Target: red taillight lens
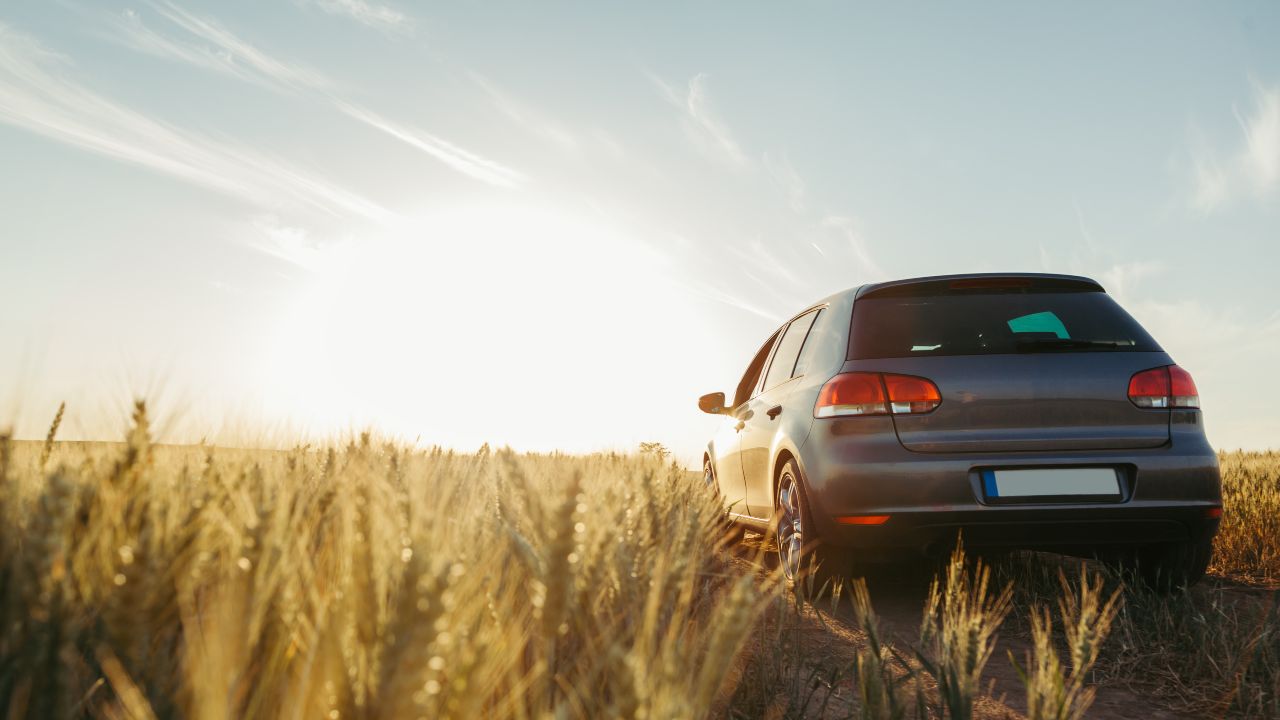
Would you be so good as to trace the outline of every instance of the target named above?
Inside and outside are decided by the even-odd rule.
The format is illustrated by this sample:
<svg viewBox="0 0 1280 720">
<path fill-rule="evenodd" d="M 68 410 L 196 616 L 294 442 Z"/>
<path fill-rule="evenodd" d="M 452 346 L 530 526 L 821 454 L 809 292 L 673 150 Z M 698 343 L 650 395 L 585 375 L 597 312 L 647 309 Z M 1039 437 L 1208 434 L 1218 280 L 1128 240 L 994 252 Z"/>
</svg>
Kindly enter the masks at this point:
<svg viewBox="0 0 1280 720">
<path fill-rule="evenodd" d="M 855 415 L 887 414 L 884 392 L 879 373 L 858 373 L 839 374 L 826 383 L 820 393 L 815 408 L 815 417 L 829 417 Z"/>
<path fill-rule="evenodd" d="M 884 374 L 883 378 L 886 387 L 891 410 L 894 414 L 927 413 L 939 406 L 941 402 L 941 397 L 937 387 L 932 381 L 919 377 L 889 374 Z"/>
<path fill-rule="evenodd" d="M 1146 370 L 1135 374 L 1130 380 L 1128 394 L 1130 399 L 1135 405 L 1145 408 L 1199 408 L 1199 400 L 1197 388 L 1189 373 L 1176 365 L 1172 365 Z"/>
<path fill-rule="evenodd" d="M 1170 385 L 1167 367 L 1160 367 L 1140 372 L 1132 376 L 1129 385 L 1128 395 L 1131 401 L 1140 407 L 1149 408 L 1167 408 Z"/>
<path fill-rule="evenodd" d="M 1198 408 L 1200 405 L 1197 388 L 1190 374 L 1178 366 L 1174 365 L 1168 367 L 1171 383 L 1171 406 L 1177 408 Z"/>
<path fill-rule="evenodd" d="M 827 382 L 820 392 L 814 413 L 819 418 L 841 416 L 928 413 L 940 405 L 941 397 L 937 386 L 928 379 L 911 376 L 862 372 L 840 374 Z"/>
</svg>

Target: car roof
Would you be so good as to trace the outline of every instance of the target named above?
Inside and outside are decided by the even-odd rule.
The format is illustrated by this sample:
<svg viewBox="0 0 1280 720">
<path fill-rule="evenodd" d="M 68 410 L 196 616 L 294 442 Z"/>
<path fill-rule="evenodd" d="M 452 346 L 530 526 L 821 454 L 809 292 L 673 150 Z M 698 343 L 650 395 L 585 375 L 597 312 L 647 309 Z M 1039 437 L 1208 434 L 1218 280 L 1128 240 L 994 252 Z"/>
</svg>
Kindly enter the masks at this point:
<svg viewBox="0 0 1280 720">
<path fill-rule="evenodd" d="M 1005 272 L 1007 273 L 975 273 L 929 276 L 896 280 L 867 284 L 845 291 L 854 293 L 856 299 L 872 294 L 891 294 L 906 293 L 916 289 L 924 291 L 950 288 L 956 281 L 974 281 L 1025 280 L 1054 289 L 1105 292 L 1104 288 L 1096 281 L 1088 277 L 1062 274 Z"/>
<path fill-rule="evenodd" d="M 926 291 L 932 286 L 943 288 L 958 280 L 977 280 L 1024 279 L 1047 284 L 1068 290 L 1106 292 L 1099 282 L 1087 277 L 1074 275 L 1045 273 L 1005 272 L 1001 273 L 972 273 L 926 276 L 863 284 L 832 294 L 814 302 L 788 320 L 793 319 L 817 307 L 828 305 L 851 296 L 855 299 L 884 291 L 888 294 L 893 294 L 897 291 L 907 295 L 914 289 Z"/>
</svg>

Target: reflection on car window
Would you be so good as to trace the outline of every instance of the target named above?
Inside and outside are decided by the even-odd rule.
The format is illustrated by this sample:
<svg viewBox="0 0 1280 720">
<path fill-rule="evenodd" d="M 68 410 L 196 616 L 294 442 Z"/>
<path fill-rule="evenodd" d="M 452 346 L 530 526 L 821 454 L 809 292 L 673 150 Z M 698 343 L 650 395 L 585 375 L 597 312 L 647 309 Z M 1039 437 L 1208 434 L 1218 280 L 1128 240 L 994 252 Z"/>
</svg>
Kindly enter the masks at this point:
<svg viewBox="0 0 1280 720">
<path fill-rule="evenodd" d="M 1050 335 L 1062 339 L 1069 339 L 1070 337 L 1063 322 L 1051 311 L 1044 311 L 1026 315 L 1008 320 L 1007 324 L 1012 332 L 1016 334 L 1022 334 L 1026 333 Z"/>
<path fill-rule="evenodd" d="M 737 407 L 748 400 L 757 386 L 764 364 L 777 338 L 777 332 L 773 337 L 769 338 L 753 358 L 738 385 L 733 400 L 733 407 Z"/>
<path fill-rule="evenodd" d="M 821 331 L 821 323 L 824 312 L 820 309 L 815 316 L 793 371 L 791 377 L 799 377 L 808 373 L 813 363 L 816 350 L 820 344 L 817 337 Z"/>
<path fill-rule="evenodd" d="M 817 315 L 816 310 L 793 320 L 781 338 L 765 379 L 763 390 L 767 391 L 791 378 L 803 343 Z"/>
</svg>

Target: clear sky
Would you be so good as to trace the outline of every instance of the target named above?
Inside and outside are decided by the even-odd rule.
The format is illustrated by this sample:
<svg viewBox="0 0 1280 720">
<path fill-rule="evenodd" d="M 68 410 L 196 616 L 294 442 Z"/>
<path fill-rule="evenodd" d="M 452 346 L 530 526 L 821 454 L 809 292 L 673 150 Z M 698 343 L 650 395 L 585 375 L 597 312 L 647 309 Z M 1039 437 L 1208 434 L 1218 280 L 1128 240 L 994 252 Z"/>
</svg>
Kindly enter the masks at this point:
<svg viewBox="0 0 1280 720">
<path fill-rule="evenodd" d="M 0 409 L 24 436 L 41 436 L 60 399 L 69 401 L 67 437 L 117 437 L 130 395 L 158 397 L 170 440 L 332 432 L 369 426 L 409 439 L 468 448 L 486 441 L 526 449 L 583 451 L 660 440 L 691 461 L 717 421 L 696 411 L 697 395 L 732 388 L 753 351 L 778 324 L 811 300 L 866 281 L 951 272 L 1014 270 L 1088 274 L 1102 281 L 1198 381 L 1212 442 L 1221 447 L 1280 446 L 1280 291 L 1280 3 L 954 3 L 883 7 L 837 3 L 412 3 L 405 0 L 68 1 L 11 0 L 0 9 Z"/>
</svg>

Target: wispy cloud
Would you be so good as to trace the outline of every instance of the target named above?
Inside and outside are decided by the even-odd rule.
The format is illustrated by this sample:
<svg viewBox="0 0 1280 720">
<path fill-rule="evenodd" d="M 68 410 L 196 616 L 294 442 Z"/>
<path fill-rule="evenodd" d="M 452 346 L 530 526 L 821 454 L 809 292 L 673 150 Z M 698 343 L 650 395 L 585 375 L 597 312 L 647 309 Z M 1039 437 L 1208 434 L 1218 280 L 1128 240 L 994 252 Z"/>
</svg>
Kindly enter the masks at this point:
<svg viewBox="0 0 1280 720">
<path fill-rule="evenodd" d="M 363 108 L 339 102 L 338 107 L 350 116 L 403 142 L 424 152 L 457 171 L 490 184 L 503 187 L 516 187 L 527 179 L 521 173 L 468 151 L 445 140 L 420 130 L 414 130 L 391 122 Z"/>
<path fill-rule="evenodd" d="M 1258 189 L 1273 190 L 1280 181 L 1280 87 L 1265 88 L 1255 85 L 1255 106 L 1252 112 L 1246 115 L 1237 114 L 1246 139 L 1243 161 Z"/>
<path fill-rule="evenodd" d="M 678 286 L 683 290 L 693 295 L 732 307 L 752 315 L 762 318 L 771 324 L 775 324 L 785 319 L 782 315 L 765 309 L 736 295 L 705 283 L 691 283 Z"/>
<path fill-rule="evenodd" d="M 798 213 L 804 213 L 806 209 L 806 186 L 804 181 L 793 166 L 787 154 L 783 153 L 775 157 L 766 153 L 763 158 L 764 166 L 775 181 L 784 190 L 791 208 Z"/>
<path fill-rule="evenodd" d="M 414 23 L 406 14 L 389 6 L 360 0 L 297 0 L 298 4 L 317 7 L 327 14 L 347 17 L 369 27 L 392 33 L 412 33 Z"/>
<path fill-rule="evenodd" d="M 0 121 L 96 153 L 128 162 L 258 204 L 294 201 L 334 214 L 349 214 L 377 220 L 387 220 L 391 214 L 376 203 L 318 177 L 242 147 L 175 128 L 93 92 L 65 76 L 70 61 L 45 49 L 36 41 L 0 23 Z"/>
<path fill-rule="evenodd" d="M 1237 107 L 1234 112 L 1242 134 L 1242 141 L 1237 149 L 1217 153 L 1198 133 L 1193 137 L 1191 150 L 1192 174 L 1192 187 L 1190 202 L 1193 208 L 1206 213 L 1216 210 L 1240 195 L 1252 195 L 1260 198 L 1273 197 L 1280 184 L 1280 86 L 1267 87 L 1255 82 L 1253 86 L 1253 107 L 1243 112 Z"/>
<path fill-rule="evenodd" d="M 348 246 L 349 242 L 325 242 L 314 239 L 309 231 L 301 227 L 283 224 L 275 215 L 263 215 L 253 220 L 246 242 L 253 249 L 308 271 L 318 272 L 330 268 Z"/>
<path fill-rule="evenodd" d="M 853 218 L 815 206 L 809 197 L 808 186 L 786 152 L 767 152 L 757 156 L 749 155 L 716 110 L 708 93 L 709 75 L 700 72 L 691 77 L 685 87 L 674 86 L 647 70 L 645 74 L 664 100 L 679 111 L 687 137 L 704 154 L 720 162 L 729 171 L 766 184 L 769 201 L 743 211 L 762 221 L 757 227 L 746 226 L 746 232 L 734 234 L 730 242 L 716 248 L 715 267 L 731 266 L 732 272 L 711 274 L 702 295 L 766 319 L 775 319 L 814 299 L 813 292 L 833 292 L 852 283 L 885 280 L 887 273 L 875 257 Z M 780 194 L 790 212 L 780 217 L 773 215 L 774 198 Z M 750 297 L 757 305 L 742 302 L 742 297 Z"/>
<path fill-rule="evenodd" d="M 310 91 L 348 116 L 424 152 L 447 166 L 472 178 L 501 187 L 515 187 L 526 180 L 522 174 L 432 134 L 384 118 L 375 112 L 340 99 L 331 90 L 333 83 L 320 73 L 273 56 L 239 37 L 215 21 L 193 15 L 167 0 L 162 0 L 153 6 L 160 17 L 168 21 L 181 36 L 159 32 L 145 25 L 138 13 L 129 10 L 116 25 L 119 40 L 129 47 L 153 55 L 233 76 L 248 82 L 285 92 Z"/>
<path fill-rule="evenodd" d="M 579 144 L 577 138 L 560 124 L 543 113 L 525 104 L 478 73 L 472 72 L 468 76 L 485 94 L 499 112 L 534 135 L 538 136 L 563 149 L 576 150 Z"/>
<path fill-rule="evenodd" d="M 166 0 L 150 4 L 155 12 L 180 32 L 181 38 L 169 37 L 147 26 L 139 12 L 127 9 L 116 19 L 113 38 L 133 49 L 155 56 L 184 62 L 279 90 L 322 89 L 330 84 L 319 72 L 273 57 L 235 35 L 216 21 L 194 15 Z"/>
<path fill-rule="evenodd" d="M 850 253 L 856 264 L 853 268 L 854 276 L 865 282 L 883 280 L 889 276 L 872 255 L 862 233 L 858 230 L 856 222 L 850 217 L 832 215 L 823 219 L 823 226 L 839 233 L 844 239 L 847 244 L 846 250 Z"/>
<path fill-rule="evenodd" d="M 729 129 L 719 118 L 715 112 L 708 97 L 706 88 L 708 77 L 705 73 L 698 73 L 689 80 L 686 90 L 678 90 L 650 72 L 648 77 L 658 88 L 664 98 L 684 113 L 686 131 L 698 146 L 709 154 L 721 157 L 736 166 L 747 166 L 748 159 Z"/>
</svg>

